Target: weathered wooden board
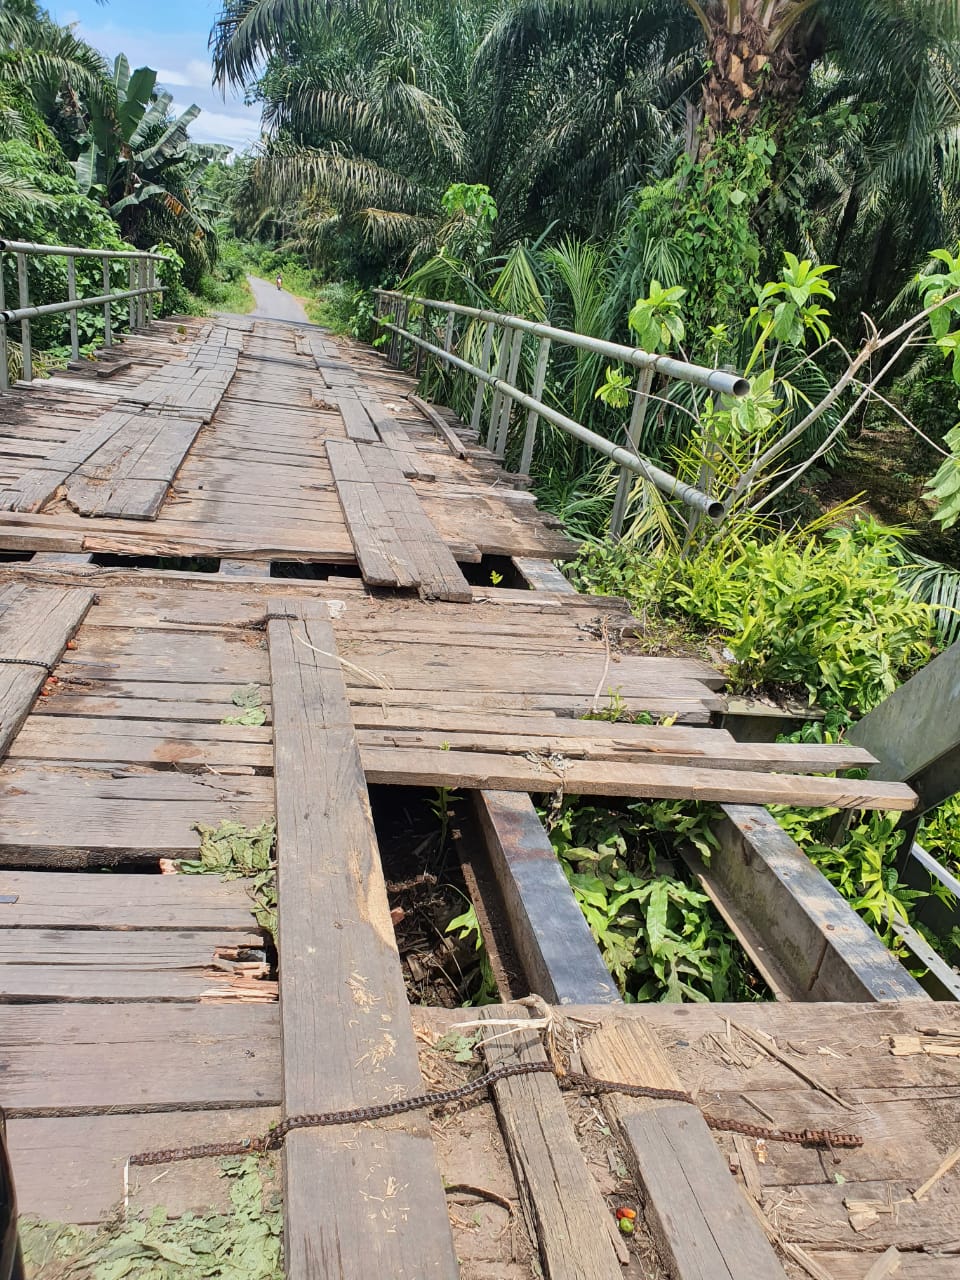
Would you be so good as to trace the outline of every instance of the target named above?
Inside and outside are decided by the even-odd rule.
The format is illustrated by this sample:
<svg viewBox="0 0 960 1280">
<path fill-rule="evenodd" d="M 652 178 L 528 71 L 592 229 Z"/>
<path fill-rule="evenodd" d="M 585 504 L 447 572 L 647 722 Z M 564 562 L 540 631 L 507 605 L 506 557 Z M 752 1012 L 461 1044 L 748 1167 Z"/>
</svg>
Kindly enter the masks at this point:
<svg viewBox="0 0 960 1280">
<path fill-rule="evenodd" d="M 19 1213 L 47 1221 L 95 1225 L 121 1205 L 124 1195 L 124 1167 L 130 1154 L 241 1139 L 265 1132 L 280 1116 L 275 1106 L 226 1110 L 180 1111 L 139 1114 L 19 1118 L 8 1122 L 8 1148 L 15 1171 Z M 229 1210 L 229 1181 L 220 1176 L 220 1160 L 213 1159 L 129 1169 L 130 1215 L 162 1205 L 172 1217 L 188 1212 L 209 1213 L 211 1209 Z"/>
<path fill-rule="evenodd" d="M 773 818 L 761 807 L 734 804 L 725 807 L 723 820 L 716 826 L 720 846 L 711 854 L 710 871 L 728 893 L 809 1000 L 927 1000 L 925 992 L 866 923 L 862 920 Z"/>
<path fill-rule="evenodd" d="M 236 932 L 249 933 L 253 927 L 252 900 L 243 880 L 226 880 L 214 875 L 75 874 L 50 872 L 26 872 L 0 868 L 0 927 L 4 930 L 89 928 L 94 924 L 98 930 L 147 928 L 155 930 L 214 930 L 218 937 Z"/>
<path fill-rule="evenodd" d="M 492 1090 L 505 1145 L 516 1179 L 522 1206 L 532 1238 L 539 1241 L 541 1263 L 546 1280 L 620 1280 L 621 1270 L 607 1224 L 608 1210 L 581 1151 L 557 1083 L 553 1076 L 533 1074 L 508 1078 L 494 1085 Z M 537 1033 L 517 1031 L 508 1038 L 482 1042 L 482 1051 L 490 1069 L 501 1065 L 547 1060 Z M 481 1018 L 498 1016 L 495 1008 L 483 1011 Z M 501 1028 L 490 1028 L 495 1038 Z"/>
<path fill-rule="evenodd" d="M 531 991 L 553 1004 L 600 1004 L 620 1002 L 619 992 L 609 973 L 530 798 L 522 792 L 476 791 L 472 795 L 490 859 L 507 911 L 507 927 Z"/>
<path fill-rule="evenodd" d="M 64 483 L 64 496 L 69 505 L 81 515 L 155 520 L 176 474 L 202 426 L 202 419 L 161 414 L 157 415 L 143 413 L 129 419 L 102 448 L 90 455 Z"/>
<path fill-rule="evenodd" d="M 280 1103 L 279 1023 L 277 1005 L 200 1004 L 196 1003 L 84 1005 L 55 1003 L 8 1005 L 3 1012 L 4 1035 L 0 1050 L 0 1096 L 8 1114 L 55 1115 L 67 1108 L 85 1112 L 166 1111 L 197 1107 L 274 1106 Z"/>
<path fill-rule="evenodd" d="M 371 746 L 362 750 L 364 768 L 368 781 L 382 784 L 551 793 L 561 788 L 566 794 L 629 796 L 645 798 L 691 799 L 727 803 L 785 804 L 801 807 L 909 810 L 915 804 L 915 793 L 901 784 L 692 767 L 598 761 L 560 760 L 548 755 L 533 759 L 477 752 L 413 749 L 399 751 Z"/>
<path fill-rule="evenodd" d="M 729 1171 L 703 1118 L 694 1106 L 608 1094 L 603 1097 L 604 1108 L 621 1130 L 629 1146 L 630 1159 L 644 1197 L 646 1218 L 677 1280 L 784 1280 L 784 1271 Z M 580 1051 L 586 1070 L 597 1077 L 669 1089 L 682 1087 L 655 1035 L 635 1019 L 607 1024 L 585 1040 Z"/>
<path fill-rule="evenodd" d="M 328 440 L 326 448 L 344 515 L 365 580 L 374 585 L 399 587 L 418 586 L 423 597 L 465 602 L 472 598 L 471 592 L 449 550 L 423 512 L 415 492 L 398 469 L 395 476 L 383 478 L 383 472 L 371 471 L 360 448 L 375 449 L 373 445 L 361 446 L 353 441 Z"/>
<path fill-rule="evenodd" d="M 290 616 L 268 622 L 276 759 L 275 772 L 278 839 L 283 1101 L 285 1115 L 362 1106 L 423 1089 L 364 779 L 329 615 L 323 604 L 280 599 L 271 604 L 271 612 Z M 456 1277 L 458 1273 L 441 1184 L 425 1117 L 414 1112 L 396 1127 L 319 1129 L 292 1133 L 284 1146 L 287 1275 L 294 1278 L 336 1275 L 363 1280 L 375 1275 Z"/>
<path fill-rule="evenodd" d="M 94 594 L 89 590 L 27 584 L 10 584 L 0 588 L 0 655 L 5 660 L 0 666 L 0 759 L 4 756 L 27 716 L 50 671 L 58 664 L 66 647 L 94 601 Z"/>
<path fill-rule="evenodd" d="M 62 929 L 0 929 L 0 1001 L 149 1002 L 231 998 L 232 968 L 218 956 L 222 948 L 239 948 L 263 958 L 264 935 L 252 930 L 231 935 L 181 929 L 175 932 L 141 928 L 132 931 L 89 928 Z M 273 998 L 273 984 L 264 984 L 261 994 L 266 1001 Z"/>
</svg>

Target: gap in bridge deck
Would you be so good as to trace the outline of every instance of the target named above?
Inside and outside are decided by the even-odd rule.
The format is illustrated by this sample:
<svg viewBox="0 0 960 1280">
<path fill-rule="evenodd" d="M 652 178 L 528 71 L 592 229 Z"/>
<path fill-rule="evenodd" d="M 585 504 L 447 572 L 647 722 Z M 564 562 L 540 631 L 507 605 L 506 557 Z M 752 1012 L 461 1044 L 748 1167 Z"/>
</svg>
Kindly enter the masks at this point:
<svg viewBox="0 0 960 1280">
<path fill-rule="evenodd" d="M 467 797 L 444 789 L 374 786 L 368 789 L 408 998 L 413 1005 L 455 1008 L 468 1003 L 488 1003 L 526 993 L 518 961 L 513 954 L 501 908 L 487 896 L 494 878 L 482 869 L 485 858 L 480 834 Z M 465 927 L 450 928 L 452 921 L 468 912 L 473 905 L 477 919 L 476 931 Z M 477 946 L 481 938 L 486 947 L 485 954 Z"/>
</svg>

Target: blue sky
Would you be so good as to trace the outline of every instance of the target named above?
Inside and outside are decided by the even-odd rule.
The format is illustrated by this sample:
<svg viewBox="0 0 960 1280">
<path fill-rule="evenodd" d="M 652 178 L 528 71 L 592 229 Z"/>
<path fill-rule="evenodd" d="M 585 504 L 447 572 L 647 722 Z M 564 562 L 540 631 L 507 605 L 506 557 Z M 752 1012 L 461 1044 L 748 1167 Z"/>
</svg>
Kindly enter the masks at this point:
<svg viewBox="0 0 960 1280">
<path fill-rule="evenodd" d="M 259 137 L 259 107 L 245 107 L 241 96 L 228 90 L 225 97 L 212 87 L 208 43 L 209 32 L 221 6 L 214 0 L 113 0 L 101 6 L 90 0 L 46 0 L 45 7 L 60 24 L 76 23 L 79 33 L 112 61 L 116 54 L 124 51 L 134 68 L 145 64 L 159 71 L 158 83 L 172 94 L 179 110 L 195 102 L 203 111 L 189 131 L 196 141 L 225 143 L 240 151 Z"/>
</svg>

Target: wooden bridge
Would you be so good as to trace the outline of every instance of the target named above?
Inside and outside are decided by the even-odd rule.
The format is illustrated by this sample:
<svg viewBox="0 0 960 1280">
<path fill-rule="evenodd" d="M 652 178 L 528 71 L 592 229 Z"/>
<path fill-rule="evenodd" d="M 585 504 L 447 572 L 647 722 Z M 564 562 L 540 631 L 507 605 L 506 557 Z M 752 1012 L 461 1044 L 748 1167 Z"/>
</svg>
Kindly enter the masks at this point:
<svg viewBox="0 0 960 1280">
<path fill-rule="evenodd" d="M 287 1275 L 375 1280 L 663 1277 L 947 1280 L 959 1270 L 960 1025 L 952 1005 L 933 1003 L 767 816 L 766 803 L 909 810 L 915 795 L 904 783 L 826 776 L 873 763 L 866 750 L 738 741 L 724 727 L 724 677 L 702 660 L 645 654 L 641 624 L 622 600 L 576 595 L 552 564 L 575 548 L 452 413 L 411 400 L 416 383 L 375 353 L 303 324 L 228 317 L 154 322 L 109 352 L 0 398 L 0 984 L 0 1082 L 22 1212 L 80 1224 L 162 1203 L 172 1214 L 223 1202 L 215 1158 L 127 1166 L 132 1154 L 258 1136 L 283 1116 L 368 1107 L 467 1082 L 481 1067 L 542 1060 L 559 1045 L 569 1067 L 596 1077 L 695 1094 L 696 1101 L 564 1093 L 549 1073 L 504 1077 L 467 1109 L 292 1131 L 281 1149 Z M 769 1003 L 625 1006 L 605 969 L 528 797 L 560 793 L 715 800 L 727 807 L 711 867 L 690 863 L 771 989 Z M 405 986 L 393 923 L 404 909 L 387 889 L 367 786 L 456 788 L 464 793 L 460 855 L 506 1003 L 481 1012 L 495 1023 L 464 1064 L 445 1049 L 473 1013 L 422 1006 Z M 197 856 L 203 827 L 277 822 L 279 932 L 275 957 L 242 880 L 158 873 Z M 781 1143 L 708 1129 L 700 1110 L 750 1126 L 858 1132 L 857 1149 Z M 626 713 L 650 712 L 654 725 L 583 719 L 612 701 Z M 630 1243 L 615 1229 L 616 1205 L 641 1209 Z"/>
</svg>

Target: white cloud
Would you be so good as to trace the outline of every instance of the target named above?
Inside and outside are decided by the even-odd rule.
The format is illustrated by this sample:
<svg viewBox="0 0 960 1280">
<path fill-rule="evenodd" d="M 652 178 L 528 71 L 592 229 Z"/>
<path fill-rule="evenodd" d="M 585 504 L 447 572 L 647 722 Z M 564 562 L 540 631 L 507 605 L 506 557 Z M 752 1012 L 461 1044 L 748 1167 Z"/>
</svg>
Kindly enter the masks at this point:
<svg viewBox="0 0 960 1280">
<path fill-rule="evenodd" d="M 241 97 L 231 94 L 226 97 L 212 87 L 212 73 L 209 59 L 197 55 L 201 50 L 205 53 L 206 36 L 201 33 L 170 34 L 120 28 L 105 12 L 103 23 L 80 22 L 80 33 L 111 60 L 121 49 L 127 56 L 132 68 L 147 66 L 158 68 L 158 85 L 175 93 L 178 111 L 195 102 L 201 109 L 201 114 L 190 128 L 190 137 L 199 142 L 224 143 L 240 151 L 260 138 L 260 108 L 246 106 Z M 60 22 L 67 21 L 67 12 L 60 10 L 55 15 Z"/>
</svg>

